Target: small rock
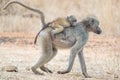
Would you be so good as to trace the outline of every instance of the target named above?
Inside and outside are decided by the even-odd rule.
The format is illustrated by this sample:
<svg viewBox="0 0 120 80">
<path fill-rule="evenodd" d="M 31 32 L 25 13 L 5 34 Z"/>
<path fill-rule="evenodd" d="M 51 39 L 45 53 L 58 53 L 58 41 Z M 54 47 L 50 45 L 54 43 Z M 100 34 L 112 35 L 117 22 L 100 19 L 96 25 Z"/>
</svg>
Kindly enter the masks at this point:
<svg viewBox="0 0 120 80">
<path fill-rule="evenodd" d="M 116 74 L 114 74 L 114 78 L 118 78 L 120 77 Z"/>
<path fill-rule="evenodd" d="M 105 72 L 108 74 L 113 74 L 110 72 Z"/>
<path fill-rule="evenodd" d="M 15 66 L 5 66 L 4 69 L 5 71 L 10 72 L 18 72 L 18 68 Z"/>
</svg>

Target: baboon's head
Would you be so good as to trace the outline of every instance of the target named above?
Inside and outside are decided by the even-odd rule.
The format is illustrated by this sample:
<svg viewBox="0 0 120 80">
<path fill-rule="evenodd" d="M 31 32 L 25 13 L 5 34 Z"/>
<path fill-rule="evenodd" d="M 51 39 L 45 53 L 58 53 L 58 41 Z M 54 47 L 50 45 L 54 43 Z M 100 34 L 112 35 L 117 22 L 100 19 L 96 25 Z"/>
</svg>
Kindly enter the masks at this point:
<svg viewBox="0 0 120 80">
<path fill-rule="evenodd" d="M 77 22 L 77 18 L 73 15 L 69 15 L 71 16 L 67 16 L 67 20 L 69 21 L 71 25 L 74 25 L 75 22 Z"/>
<path fill-rule="evenodd" d="M 97 34 L 100 34 L 102 31 L 100 27 L 99 26 L 99 21 L 95 18 L 97 17 L 87 17 L 87 19 L 85 19 L 85 23 L 87 27 L 88 31 L 93 32 Z"/>
</svg>

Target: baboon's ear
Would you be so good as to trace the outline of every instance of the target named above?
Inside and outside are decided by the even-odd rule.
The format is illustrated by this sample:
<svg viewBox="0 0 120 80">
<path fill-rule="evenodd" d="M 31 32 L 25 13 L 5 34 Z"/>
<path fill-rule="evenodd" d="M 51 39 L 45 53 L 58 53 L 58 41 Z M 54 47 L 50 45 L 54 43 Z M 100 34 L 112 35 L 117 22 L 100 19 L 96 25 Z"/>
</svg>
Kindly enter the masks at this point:
<svg viewBox="0 0 120 80">
<path fill-rule="evenodd" d="M 94 18 L 87 17 L 89 18 L 87 18 L 88 24 L 87 22 L 87 27 L 91 27 L 94 23 L 95 22 Z"/>
<path fill-rule="evenodd" d="M 85 19 L 84 21 L 83 19 L 83 23 L 88 29 L 90 27 L 90 23 L 89 19 Z"/>
<path fill-rule="evenodd" d="M 92 23 L 88 20 L 86 23 L 86 27 L 89 28 L 91 24 Z"/>
<path fill-rule="evenodd" d="M 69 18 L 71 17 L 67 16 L 67 20 L 71 19 Z"/>
<path fill-rule="evenodd" d="M 93 24 L 95 20 L 93 19 L 91 19 L 91 23 Z"/>
</svg>

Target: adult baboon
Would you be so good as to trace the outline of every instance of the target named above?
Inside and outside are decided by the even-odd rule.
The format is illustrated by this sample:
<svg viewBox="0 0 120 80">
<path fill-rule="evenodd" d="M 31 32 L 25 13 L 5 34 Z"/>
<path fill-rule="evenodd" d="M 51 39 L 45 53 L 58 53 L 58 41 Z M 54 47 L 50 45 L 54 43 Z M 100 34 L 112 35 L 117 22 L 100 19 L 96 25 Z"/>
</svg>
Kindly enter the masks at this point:
<svg viewBox="0 0 120 80">
<path fill-rule="evenodd" d="M 53 40 L 52 41 L 50 31 L 51 33 L 52 29 L 51 27 L 46 27 L 48 26 L 45 22 L 44 14 L 40 11 L 29 7 L 21 3 L 16 1 L 11 1 L 13 2 L 10 2 L 6 5 L 4 9 L 8 7 L 10 4 L 15 3 L 19 4 L 26 8 L 28 8 L 28 9 L 38 13 L 41 15 L 41 19 L 43 26 L 42 31 L 41 29 L 41 33 L 40 31 L 38 35 L 39 36 L 38 38 L 38 42 L 41 46 L 42 53 L 40 54 L 42 54 L 37 63 L 32 67 L 32 71 L 36 74 L 42 74 L 40 75 L 44 74 L 39 72 L 38 73 L 37 68 L 41 67 L 40 68 L 40 69 L 46 72 L 48 72 L 52 73 L 53 72 L 44 66 L 44 65 L 50 61 L 57 53 L 57 48 L 71 48 L 71 50 L 70 55 L 68 68 L 64 71 L 58 71 L 59 74 L 63 74 L 67 73 L 71 71 L 76 54 L 78 54 L 79 59 L 81 66 L 83 75 L 86 77 L 89 77 L 87 71 L 84 59 L 83 52 L 83 48 L 87 41 L 89 36 L 89 32 L 93 32 L 97 34 L 100 34 L 101 32 L 101 30 L 99 26 L 99 22 L 96 18 L 90 17 L 85 18 L 87 19 L 80 21 L 82 22 L 78 22 L 75 26 L 74 24 L 75 27 L 64 28 L 66 29 L 64 31 L 60 33 L 55 35 L 55 39 Z M 36 37 L 35 41 L 37 39 L 37 35 Z"/>
<path fill-rule="evenodd" d="M 49 27 L 40 32 L 39 36 L 38 37 L 37 43 L 40 44 L 42 52 L 41 51 L 41 55 L 37 63 L 32 67 L 32 71 L 36 74 L 43 74 L 39 72 L 38 73 L 37 68 L 39 68 L 40 66 L 41 70 L 42 70 L 46 72 L 51 72 L 49 73 L 53 72 L 44 66 L 44 65 L 50 61 L 56 54 L 57 52 L 57 48 L 71 48 L 70 56 L 69 60 L 69 64 L 67 69 L 63 71 L 58 71 L 59 74 L 64 74 L 70 72 L 72 68 L 73 64 L 76 54 L 78 54 L 79 59 L 81 66 L 83 75 L 86 77 L 89 77 L 87 73 L 86 67 L 83 54 L 83 50 L 84 46 L 86 43 L 89 37 L 89 32 L 93 32 L 97 34 L 100 34 L 101 32 L 101 30 L 99 26 L 99 22 L 96 18 L 92 17 L 87 17 L 87 18 L 76 24 L 75 27 L 64 28 L 66 29 L 63 32 L 56 35 L 55 34 L 55 39 L 53 40 L 51 40 L 50 34 L 49 34 L 52 29 Z"/>
</svg>

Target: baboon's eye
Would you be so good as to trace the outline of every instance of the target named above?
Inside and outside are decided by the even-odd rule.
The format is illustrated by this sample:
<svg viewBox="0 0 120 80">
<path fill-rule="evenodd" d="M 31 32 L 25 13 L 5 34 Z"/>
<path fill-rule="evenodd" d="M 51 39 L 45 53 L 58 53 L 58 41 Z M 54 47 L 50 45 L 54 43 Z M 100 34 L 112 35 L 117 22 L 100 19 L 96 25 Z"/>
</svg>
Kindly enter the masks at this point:
<svg viewBox="0 0 120 80">
<path fill-rule="evenodd" d="M 94 19 L 92 19 L 92 23 L 94 23 Z"/>
<path fill-rule="evenodd" d="M 76 18 L 75 20 L 74 18 L 73 22 L 77 22 Z"/>
</svg>

